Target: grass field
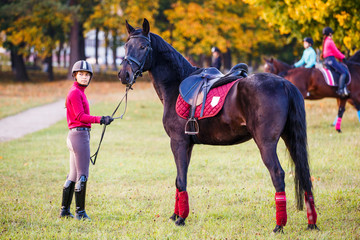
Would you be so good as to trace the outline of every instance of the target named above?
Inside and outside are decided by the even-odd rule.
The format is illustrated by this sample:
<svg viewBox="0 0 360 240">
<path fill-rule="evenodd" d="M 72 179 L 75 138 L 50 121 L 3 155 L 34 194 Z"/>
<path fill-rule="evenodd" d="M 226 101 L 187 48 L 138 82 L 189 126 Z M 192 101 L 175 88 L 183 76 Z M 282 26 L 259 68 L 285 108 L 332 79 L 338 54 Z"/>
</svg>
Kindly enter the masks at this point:
<svg viewBox="0 0 360 240">
<path fill-rule="evenodd" d="M 360 138 L 360 126 L 355 111 L 349 107 L 344 116 L 341 135 L 330 126 L 337 112 L 335 99 L 307 102 L 308 139 L 316 208 L 318 213 L 318 225 L 321 231 L 305 231 L 307 224 L 306 211 L 296 211 L 295 204 L 293 180 L 287 152 L 281 140 L 278 147 L 279 158 L 286 173 L 288 222 L 284 234 L 272 236 L 271 232 L 275 225 L 275 215 L 274 190 L 267 170 L 262 161 L 254 140 L 236 146 L 222 147 L 199 145 L 194 148 L 188 176 L 188 189 L 190 205 L 190 214 L 184 227 L 177 227 L 167 219 L 172 215 L 174 205 L 176 168 L 170 148 L 169 139 L 162 127 L 162 106 L 153 89 L 147 83 L 136 83 L 129 95 L 128 110 L 123 120 L 117 120 L 108 127 L 96 165 L 90 167 L 86 208 L 92 222 L 80 222 L 73 219 L 58 219 L 62 189 L 69 167 L 66 143 L 67 130 L 66 121 L 61 121 L 51 127 L 10 142 L 0 143 L 0 183 L 2 187 L 0 194 L 0 239 L 276 239 L 360 239 Z M 88 97 L 91 103 L 91 112 L 95 115 L 107 115 L 111 114 L 125 90 L 119 83 L 99 83 L 93 82 L 88 90 Z M 49 86 L 44 83 L 32 87 L 31 91 L 41 91 L 44 97 L 64 97 L 70 83 L 65 81 Z M 97 147 L 102 127 L 94 125 L 91 134 L 92 154 Z M 26 109 L 36 97 L 23 95 L 19 100 Z M 4 84 L 1 91 L 7 91 L 8 86 Z M 72 213 L 75 207 L 72 203 Z"/>
</svg>

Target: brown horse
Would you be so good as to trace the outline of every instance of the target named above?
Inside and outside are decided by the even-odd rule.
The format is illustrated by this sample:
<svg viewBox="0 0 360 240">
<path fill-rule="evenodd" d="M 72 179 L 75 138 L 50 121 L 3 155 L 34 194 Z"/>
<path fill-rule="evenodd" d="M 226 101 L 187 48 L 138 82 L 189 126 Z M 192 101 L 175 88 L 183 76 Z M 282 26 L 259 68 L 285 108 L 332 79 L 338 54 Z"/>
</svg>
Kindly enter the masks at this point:
<svg viewBox="0 0 360 240">
<path fill-rule="evenodd" d="M 336 93 L 337 87 L 333 87 L 326 84 L 324 77 L 320 70 L 315 68 L 293 68 L 288 64 L 272 58 L 270 59 L 265 59 L 265 72 L 268 72 L 280 75 L 294 84 L 298 88 L 305 99 L 316 100 L 328 97 L 331 98 L 337 98 L 339 107 L 338 114 L 336 121 L 335 128 L 338 132 L 341 132 L 341 123 L 342 117 L 345 111 L 345 106 L 347 101 L 354 105 L 358 112 L 359 119 L 360 121 L 360 64 L 353 61 L 348 61 L 347 63 L 351 76 L 351 83 L 347 86 L 351 93 L 349 97 L 345 98 L 339 98 L 339 95 Z"/>
<path fill-rule="evenodd" d="M 308 217 L 308 228 L 315 229 L 317 216 L 314 205 L 308 160 L 305 111 L 303 98 L 295 86 L 281 77 L 267 73 L 257 73 L 235 82 L 224 101 L 223 107 L 218 114 L 213 117 L 198 120 L 199 132 L 195 135 L 199 143 L 213 145 L 230 145 L 242 143 L 253 138 L 260 151 L 262 159 L 270 174 L 275 189 L 276 219 L 276 226 L 274 232 L 281 232 L 287 221 L 284 171 L 281 166 L 277 154 L 277 145 L 280 138 L 284 140 L 295 166 L 295 190 L 298 209 L 302 209 L 305 194 Z M 187 176 L 192 150 L 195 144 L 193 137 L 185 133 L 186 119 L 181 118 L 176 112 L 176 104 L 179 93 L 180 83 L 187 77 L 198 69 L 194 67 L 177 51 L 159 36 L 149 32 L 150 28 L 148 21 L 144 19 L 142 28 L 134 28 L 126 22 L 126 26 L 129 34 L 125 47 L 125 56 L 122 68 L 117 75 L 122 83 L 131 87 L 135 81 L 144 71 L 148 71 L 155 89 L 164 107 L 163 116 L 164 129 L 170 138 L 171 147 L 177 167 L 175 209 L 171 219 L 175 221 L 175 225 L 184 225 L 189 212 L 189 206 L 187 188 Z"/>
</svg>

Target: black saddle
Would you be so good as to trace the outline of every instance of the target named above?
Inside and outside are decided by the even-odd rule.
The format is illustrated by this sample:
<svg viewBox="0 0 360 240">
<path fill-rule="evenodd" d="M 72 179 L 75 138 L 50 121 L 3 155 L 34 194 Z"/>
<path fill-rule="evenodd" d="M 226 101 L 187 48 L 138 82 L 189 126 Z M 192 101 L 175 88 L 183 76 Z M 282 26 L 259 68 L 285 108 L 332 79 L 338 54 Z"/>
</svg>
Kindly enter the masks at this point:
<svg viewBox="0 0 360 240">
<path fill-rule="evenodd" d="M 211 89 L 219 86 L 224 85 L 237 79 L 247 77 L 248 67 L 245 63 L 239 63 L 232 68 L 226 75 L 222 74 L 218 69 L 213 67 L 200 69 L 196 71 L 191 75 L 182 81 L 179 87 L 180 94 L 184 101 L 188 103 L 191 107 L 188 121 L 185 127 L 185 133 L 190 135 L 194 135 L 198 133 L 198 126 L 195 118 L 194 118 L 196 106 L 202 103 L 202 105 L 200 117 L 202 117 L 205 105 L 206 97 L 208 93 Z M 192 130 L 188 131 L 187 126 L 189 122 L 193 122 L 193 127 L 189 126 Z"/>
</svg>

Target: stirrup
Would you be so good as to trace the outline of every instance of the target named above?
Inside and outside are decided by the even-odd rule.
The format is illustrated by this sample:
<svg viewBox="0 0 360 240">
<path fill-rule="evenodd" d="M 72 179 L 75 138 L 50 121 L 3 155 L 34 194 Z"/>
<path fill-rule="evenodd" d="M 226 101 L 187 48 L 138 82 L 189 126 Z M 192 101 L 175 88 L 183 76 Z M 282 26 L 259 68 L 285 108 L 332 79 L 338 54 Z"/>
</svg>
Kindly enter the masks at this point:
<svg viewBox="0 0 360 240">
<path fill-rule="evenodd" d="M 196 119 L 192 117 L 193 118 L 189 118 L 185 125 L 185 134 L 190 135 L 195 135 L 199 133 L 199 127 L 198 123 Z M 189 128 L 188 126 L 189 124 Z"/>
</svg>

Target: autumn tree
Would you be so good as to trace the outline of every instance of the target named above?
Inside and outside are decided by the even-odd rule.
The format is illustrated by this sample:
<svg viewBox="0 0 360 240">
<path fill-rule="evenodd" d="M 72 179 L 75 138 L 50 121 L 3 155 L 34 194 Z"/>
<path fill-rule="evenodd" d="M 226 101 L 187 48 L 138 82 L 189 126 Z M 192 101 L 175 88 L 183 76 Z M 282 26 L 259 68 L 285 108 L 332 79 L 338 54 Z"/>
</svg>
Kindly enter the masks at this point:
<svg viewBox="0 0 360 240">
<path fill-rule="evenodd" d="M 253 61 L 259 62 L 261 53 L 263 46 L 274 46 L 283 42 L 277 40 L 279 34 L 271 31 L 264 26 L 264 22 L 258 19 L 255 9 L 246 4 L 242 1 L 230 0 L 209 0 L 203 1 L 190 2 L 178 1 L 174 4 L 171 9 L 166 10 L 165 13 L 172 27 L 163 33 L 164 37 L 172 42 L 177 49 L 187 55 L 198 56 L 205 55 L 209 56 L 211 47 L 216 46 L 223 52 L 227 52 L 231 51 L 235 56 L 237 62 L 241 61 L 251 63 Z"/>
<path fill-rule="evenodd" d="M 27 81 L 28 79 L 27 73 L 23 59 L 23 56 L 29 55 L 31 49 L 36 52 L 39 57 L 45 60 L 48 65 L 48 76 L 49 80 L 53 80 L 52 61 L 52 52 L 55 48 L 59 40 L 64 38 L 64 34 L 68 31 L 70 23 L 70 19 L 68 15 L 69 8 L 60 1 L 50 1 L 22 0 L 16 1 L 9 1 L 9 3 L 3 4 L 0 9 L 0 15 L 5 16 L 1 21 L 1 29 L 6 33 L 6 42 L 5 47 L 11 50 L 11 57 L 16 74 L 16 78 L 20 81 Z"/>
<path fill-rule="evenodd" d="M 14 72 L 16 80 L 19 81 L 29 81 L 23 57 L 24 52 L 23 49 L 25 43 L 22 41 L 15 44 L 6 37 L 10 35 L 17 32 L 12 31 L 16 31 L 12 26 L 14 22 L 20 19 L 26 9 L 21 9 L 20 6 L 23 1 L 16 1 L 18 2 L 7 0 L 9 1 L 0 1 L 0 16 L 1 14 L 0 23 L 0 30 L 5 34 L 5 39 L 3 43 L 3 47 L 4 47 L 10 51 L 12 72 Z"/>
<path fill-rule="evenodd" d="M 334 40 L 343 51 L 349 51 L 352 53 L 360 48 L 360 1 L 330 0 L 316 0 L 308 1 L 302 0 L 298 1 L 292 0 L 266 1 L 268 0 L 242 0 L 256 8 L 260 18 L 264 19 L 270 27 L 273 27 L 279 30 L 281 34 L 287 35 L 288 39 L 296 38 L 300 40 L 307 36 L 311 36 L 315 42 L 315 47 L 320 47 L 322 42 L 322 30 L 326 25 L 331 27 L 335 30 Z"/>
<path fill-rule="evenodd" d="M 150 23 L 154 23 L 151 26 L 151 31 L 155 33 L 159 33 L 157 26 L 156 26 L 154 17 L 157 13 L 158 15 L 159 5 L 159 0 L 150 0 L 152 1 L 144 0 L 122 0 L 120 3 L 122 9 L 124 14 L 125 19 L 130 21 L 132 25 L 137 26 L 141 26 L 142 23 L 144 18 L 148 19 Z M 127 32 L 123 21 L 122 26 L 123 32 Z"/>
<path fill-rule="evenodd" d="M 91 15 L 86 23 L 87 29 L 95 28 L 101 30 L 105 33 L 105 52 L 106 50 L 105 62 L 106 66 L 108 65 L 107 60 L 107 50 L 110 45 L 112 50 L 113 64 L 113 69 L 116 69 L 117 49 L 122 43 L 121 38 L 123 31 L 120 31 L 121 27 L 125 21 L 123 17 L 123 10 L 120 5 L 121 0 L 104 0 L 94 8 L 94 13 Z M 112 41 L 109 45 L 110 36 L 110 34 Z"/>
</svg>

